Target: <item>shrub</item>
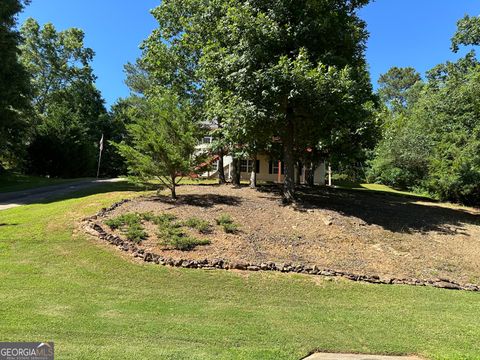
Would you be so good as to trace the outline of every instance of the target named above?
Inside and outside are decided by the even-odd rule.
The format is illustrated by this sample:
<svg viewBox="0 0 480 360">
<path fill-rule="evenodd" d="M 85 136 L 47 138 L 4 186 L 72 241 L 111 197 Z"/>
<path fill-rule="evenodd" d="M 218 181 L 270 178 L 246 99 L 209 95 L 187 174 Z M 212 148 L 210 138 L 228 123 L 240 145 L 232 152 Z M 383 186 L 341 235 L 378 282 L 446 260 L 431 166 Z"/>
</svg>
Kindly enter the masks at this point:
<svg viewBox="0 0 480 360">
<path fill-rule="evenodd" d="M 206 245 L 211 244 L 209 240 L 198 239 L 187 235 L 182 228 L 183 225 L 195 228 L 200 230 L 205 228 L 204 221 L 194 218 L 189 219 L 183 223 L 174 222 L 172 216 L 165 216 L 159 220 L 159 227 L 158 236 L 162 245 L 183 251 L 189 251 L 200 245 Z M 210 225 L 206 221 L 207 229 Z"/>
<path fill-rule="evenodd" d="M 209 233 L 211 230 L 211 226 L 209 222 L 198 218 L 192 217 L 183 222 L 184 225 L 191 228 L 198 230 L 200 233 L 205 234 Z"/>
<path fill-rule="evenodd" d="M 122 225 L 123 227 L 123 222 L 118 217 L 116 218 L 109 219 L 105 222 L 107 226 L 108 226 L 112 229 L 116 229 L 121 227 Z"/>
<path fill-rule="evenodd" d="M 222 225 L 223 229 L 224 229 L 225 233 L 236 233 L 238 230 L 238 225 L 234 223 L 226 223 Z"/>
<path fill-rule="evenodd" d="M 218 219 L 217 217 L 216 221 L 218 225 L 231 224 L 233 223 L 233 219 L 227 214 L 222 214 Z"/>
<path fill-rule="evenodd" d="M 124 214 L 119 216 L 115 218 L 110 219 L 105 222 L 111 229 L 115 229 L 120 228 L 124 226 L 131 226 L 136 224 L 140 224 L 141 218 L 139 214 L 135 213 L 127 213 L 129 214 Z"/>
<path fill-rule="evenodd" d="M 167 240 L 169 241 L 164 241 L 163 244 L 169 246 L 170 246 L 178 250 L 184 251 L 188 251 L 193 249 L 197 246 L 210 244 L 209 240 L 198 239 L 193 237 L 187 236 L 174 236 Z"/>
<path fill-rule="evenodd" d="M 238 231 L 239 227 L 238 225 L 234 223 L 232 218 L 227 214 L 223 214 L 218 218 L 216 220 L 217 224 L 223 227 L 224 232 L 227 233 L 235 233 Z"/>
<path fill-rule="evenodd" d="M 120 229 L 126 236 L 130 240 L 136 243 L 138 243 L 148 237 L 148 235 L 145 231 L 140 221 L 145 218 L 144 215 L 140 215 L 136 213 L 127 213 L 119 216 L 115 218 L 110 219 L 105 222 L 111 229 Z"/>
<path fill-rule="evenodd" d="M 178 223 L 171 224 L 165 223 L 159 225 L 158 237 L 163 239 L 167 239 L 167 240 L 172 237 L 179 236 L 186 236 Z"/>
<path fill-rule="evenodd" d="M 152 212 L 148 212 L 141 214 L 141 216 L 142 220 L 150 222 L 153 222 L 156 217 Z"/>
<path fill-rule="evenodd" d="M 136 243 L 138 243 L 144 240 L 148 237 L 148 235 L 140 224 L 134 224 L 130 226 L 129 226 L 126 232 L 126 238 Z"/>
<path fill-rule="evenodd" d="M 176 218 L 176 216 L 172 214 L 164 213 L 163 214 L 156 216 L 152 219 L 153 223 L 157 225 L 167 224 L 171 224 Z"/>
</svg>

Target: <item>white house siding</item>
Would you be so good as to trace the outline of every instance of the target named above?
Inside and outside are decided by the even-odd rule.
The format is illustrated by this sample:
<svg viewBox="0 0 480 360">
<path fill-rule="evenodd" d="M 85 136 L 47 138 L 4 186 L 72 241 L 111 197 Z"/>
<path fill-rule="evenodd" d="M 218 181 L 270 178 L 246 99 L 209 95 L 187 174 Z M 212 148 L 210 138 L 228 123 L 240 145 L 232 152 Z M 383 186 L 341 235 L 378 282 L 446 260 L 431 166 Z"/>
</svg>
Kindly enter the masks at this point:
<svg viewBox="0 0 480 360">
<path fill-rule="evenodd" d="M 261 181 L 272 182 L 278 182 L 279 180 L 278 172 L 270 174 L 269 169 L 270 156 L 261 154 L 263 155 L 258 155 L 257 159 L 259 160 L 259 169 L 257 173 L 257 180 Z M 324 162 L 322 162 L 316 169 L 314 173 L 314 183 L 317 185 L 325 185 L 325 177 L 326 171 Z M 241 172 L 241 180 L 250 180 L 250 172 Z M 302 183 L 306 182 L 304 178 L 304 172 L 301 168 L 300 180 Z M 284 174 L 280 174 L 280 182 L 283 182 L 284 178 Z M 228 177 L 228 170 L 226 174 Z"/>
</svg>

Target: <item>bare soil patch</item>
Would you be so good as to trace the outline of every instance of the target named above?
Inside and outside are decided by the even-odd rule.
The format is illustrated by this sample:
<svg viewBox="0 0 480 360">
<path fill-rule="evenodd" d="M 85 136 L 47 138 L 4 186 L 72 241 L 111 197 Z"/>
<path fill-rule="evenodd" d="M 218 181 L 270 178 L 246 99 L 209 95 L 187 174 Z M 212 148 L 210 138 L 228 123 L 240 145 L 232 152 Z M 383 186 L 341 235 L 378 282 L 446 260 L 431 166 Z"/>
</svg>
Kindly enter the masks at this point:
<svg viewBox="0 0 480 360">
<path fill-rule="evenodd" d="M 208 221 L 213 226 L 210 234 L 202 234 L 192 229 L 186 230 L 198 239 L 208 239 L 212 243 L 187 251 L 172 250 L 161 245 L 157 235 L 157 226 L 149 222 L 142 222 L 149 235 L 138 247 L 166 257 L 195 260 L 220 258 L 235 262 L 248 262 L 259 263 L 268 261 L 314 265 L 337 270 L 383 276 L 421 278 L 447 278 L 464 283 L 480 283 L 480 212 L 475 209 L 426 201 L 411 197 L 368 192 L 321 188 L 310 189 L 300 188 L 300 206 L 282 206 L 276 187 L 264 187 L 254 190 L 244 187 L 195 185 L 178 187 L 179 200 L 173 201 L 166 196 L 154 196 L 150 198 L 140 198 L 124 204 L 112 211 L 105 220 L 127 213 L 140 213 L 151 212 L 156 215 L 167 213 L 175 215 L 179 221 L 194 217 Z M 239 232 L 232 234 L 225 233 L 215 220 L 224 214 L 228 214 L 240 228 Z M 111 230 L 115 235 L 122 235 L 118 230 Z"/>
</svg>

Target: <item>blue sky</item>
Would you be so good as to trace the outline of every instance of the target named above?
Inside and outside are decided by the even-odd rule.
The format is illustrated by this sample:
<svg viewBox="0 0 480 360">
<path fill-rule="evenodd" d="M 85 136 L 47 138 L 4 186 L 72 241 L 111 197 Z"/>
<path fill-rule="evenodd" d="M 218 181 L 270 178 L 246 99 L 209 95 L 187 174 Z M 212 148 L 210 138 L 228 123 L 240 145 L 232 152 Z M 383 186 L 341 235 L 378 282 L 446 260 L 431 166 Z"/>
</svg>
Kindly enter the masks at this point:
<svg viewBox="0 0 480 360">
<path fill-rule="evenodd" d="M 456 21 L 465 15 L 480 15 L 480 1 L 472 0 L 376 0 L 360 11 L 360 16 L 367 21 L 370 38 L 368 44 L 367 57 L 372 76 L 372 80 L 375 84 L 380 74 L 385 73 L 391 66 L 412 66 L 422 73 L 439 63 L 458 58 L 465 50 L 458 54 L 452 54 L 450 50 L 450 39 L 456 28 Z M 156 26 L 156 22 L 148 11 L 159 4 L 160 0 L 32 0 L 31 5 L 26 8 L 19 18 L 20 24 L 28 17 L 33 17 L 42 24 L 52 22 L 59 31 L 71 27 L 80 27 L 86 32 L 86 45 L 95 50 L 96 56 L 93 65 L 94 71 L 98 78 L 97 85 L 109 106 L 115 102 L 117 98 L 128 96 L 129 90 L 124 84 L 123 65 L 129 61 L 134 61 L 140 54 L 139 45 Z"/>
</svg>

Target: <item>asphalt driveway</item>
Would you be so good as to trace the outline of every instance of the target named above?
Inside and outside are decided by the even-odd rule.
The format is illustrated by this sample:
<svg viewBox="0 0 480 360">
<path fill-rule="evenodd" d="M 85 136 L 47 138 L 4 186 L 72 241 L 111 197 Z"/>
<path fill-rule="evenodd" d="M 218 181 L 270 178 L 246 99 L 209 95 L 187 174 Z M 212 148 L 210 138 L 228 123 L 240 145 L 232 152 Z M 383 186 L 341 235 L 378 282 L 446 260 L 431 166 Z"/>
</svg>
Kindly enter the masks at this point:
<svg viewBox="0 0 480 360">
<path fill-rule="evenodd" d="M 121 181 L 123 179 L 115 178 L 113 179 L 86 180 L 70 183 L 46 186 L 42 187 L 19 191 L 3 193 L 0 193 L 0 211 L 11 208 L 23 205 L 41 202 L 54 197 L 59 197 L 72 192 L 97 186 L 105 183 Z"/>
</svg>

